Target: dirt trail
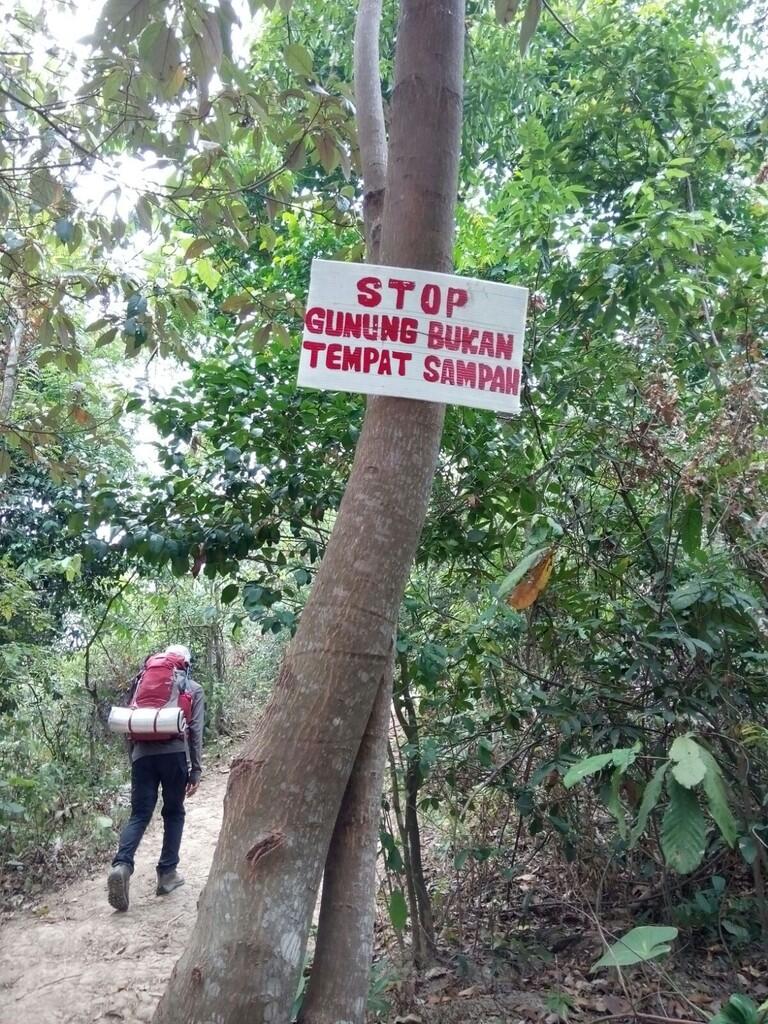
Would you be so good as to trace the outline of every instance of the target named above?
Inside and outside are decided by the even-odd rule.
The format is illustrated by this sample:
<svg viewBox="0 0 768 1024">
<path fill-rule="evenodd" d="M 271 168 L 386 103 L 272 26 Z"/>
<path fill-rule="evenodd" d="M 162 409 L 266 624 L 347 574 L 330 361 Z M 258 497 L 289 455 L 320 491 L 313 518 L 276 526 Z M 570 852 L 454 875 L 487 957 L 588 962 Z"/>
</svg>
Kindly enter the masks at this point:
<svg viewBox="0 0 768 1024">
<path fill-rule="evenodd" d="M 128 913 L 115 913 L 107 903 L 105 882 L 108 864 L 97 874 L 73 884 L 47 900 L 48 913 L 22 912 L 5 924 L 0 935 L 0 1024 L 91 1024 L 97 1022 L 136 1024 L 150 1021 L 156 1003 L 194 924 L 198 896 L 208 875 L 220 826 L 228 769 L 223 765 L 212 768 L 197 794 L 188 801 L 180 867 L 187 884 L 165 898 L 154 896 L 156 858 L 161 844 L 161 821 L 158 812 L 140 847 L 131 884 L 131 905 Z"/>
</svg>

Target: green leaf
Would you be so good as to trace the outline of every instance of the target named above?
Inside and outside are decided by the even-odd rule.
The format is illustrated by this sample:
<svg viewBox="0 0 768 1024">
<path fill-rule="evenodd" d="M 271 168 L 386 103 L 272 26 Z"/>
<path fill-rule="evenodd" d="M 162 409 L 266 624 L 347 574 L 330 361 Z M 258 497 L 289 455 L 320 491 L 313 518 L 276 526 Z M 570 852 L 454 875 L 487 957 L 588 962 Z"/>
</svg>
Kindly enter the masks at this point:
<svg viewBox="0 0 768 1024">
<path fill-rule="evenodd" d="M 485 767 L 491 767 L 493 762 L 493 747 L 489 739 L 485 737 L 481 737 L 478 742 L 478 758 L 481 764 Z"/>
<path fill-rule="evenodd" d="M 288 347 L 292 342 L 292 338 L 290 334 L 283 325 L 275 322 L 272 326 L 272 334 L 273 340 L 277 343 Z"/>
<path fill-rule="evenodd" d="M 613 752 L 610 753 L 590 756 L 571 767 L 563 778 L 563 785 L 567 788 L 571 788 L 586 777 L 599 771 L 608 765 L 613 763 Z"/>
<path fill-rule="evenodd" d="M 748 940 L 750 936 L 748 929 L 727 919 L 722 919 L 722 925 L 723 929 L 738 938 Z"/>
<path fill-rule="evenodd" d="M 67 522 L 68 531 L 72 534 L 77 534 L 83 531 L 85 522 L 85 515 L 81 512 L 76 512 L 69 515 Z"/>
<path fill-rule="evenodd" d="M 538 508 L 539 500 L 536 491 L 529 487 L 521 486 L 518 490 L 518 496 L 521 511 L 528 514 L 534 514 Z"/>
<path fill-rule="evenodd" d="M 148 548 L 151 553 L 156 555 L 162 553 L 165 543 L 165 541 L 162 535 L 154 533 L 150 535 L 148 542 Z"/>
<path fill-rule="evenodd" d="M 541 0 L 529 0 L 521 26 L 519 45 L 521 55 L 525 55 L 529 44 L 534 35 L 540 19 L 543 4 Z"/>
<path fill-rule="evenodd" d="M 405 898 L 401 890 L 394 890 L 391 895 L 389 903 L 389 914 L 392 925 L 398 931 L 404 929 L 407 923 L 408 913 Z"/>
<path fill-rule="evenodd" d="M 672 772 L 676 780 L 683 786 L 689 789 L 699 784 L 704 778 L 707 772 L 707 768 L 702 755 L 705 751 L 689 736 L 681 736 L 674 741 L 669 752 L 670 759 L 674 762 Z"/>
<path fill-rule="evenodd" d="M 215 290 L 221 280 L 222 275 L 213 265 L 209 259 L 205 258 L 197 261 L 194 265 L 194 269 L 197 275 L 201 280 L 211 291 Z"/>
<path fill-rule="evenodd" d="M 110 320 L 107 318 L 102 317 L 86 326 L 85 330 L 89 333 L 94 333 L 101 330 L 109 324 Z"/>
<path fill-rule="evenodd" d="M 693 870 L 700 864 L 705 852 L 706 838 L 706 822 L 694 793 L 682 786 L 672 778 L 668 778 L 667 783 L 670 798 L 670 802 L 663 818 L 661 844 L 667 863 L 681 875 Z"/>
<path fill-rule="evenodd" d="M 138 41 L 138 53 L 143 62 L 147 62 L 152 47 L 157 39 L 163 32 L 165 27 L 163 23 L 159 21 L 154 21 L 147 25 L 140 34 Z"/>
<path fill-rule="evenodd" d="M 74 233 L 74 224 L 66 218 L 60 218 L 55 222 L 54 231 L 58 239 L 63 243 L 67 243 L 72 240 Z"/>
<path fill-rule="evenodd" d="M 761 1012 L 763 1008 L 758 1006 L 753 1000 L 740 994 L 735 994 L 730 997 L 728 1001 L 721 1009 L 719 1013 L 711 1018 L 709 1024 L 762 1024 L 763 1016 Z"/>
<path fill-rule="evenodd" d="M 285 159 L 285 163 L 287 168 L 292 171 L 296 171 L 302 169 L 306 163 L 306 141 L 302 138 L 297 141 L 291 143 L 286 152 Z"/>
<path fill-rule="evenodd" d="M 59 564 L 59 570 L 64 573 L 68 582 L 72 582 L 80 573 L 82 568 L 82 555 L 78 553 L 74 555 L 63 558 Z"/>
<path fill-rule="evenodd" d="M 42 208 L 46 208 L 57 205 L 62 195 L 62 187 L 52 176 L 49 170 L 43 168 L 34 171 L 30 178 L 30 192 L 33 202 Z"/>
<path fill-rule="evenodd" d="M 103 347 L 112 342 L 116 338 L 118 331 L 118 327 L 115 326 L 100 336 L 95 343 L 95 348 Z"/>
<path fill-rule="evenodd" d="M 573 998 L 565 993 L 557 991 L 553 991 L 546 996 L 545 1001 L 546 1007 L 559 1019 L 565 1022 L 569 1020 L 570 1013 L 577 1007 Z"/>
<path fill-rule="evenodd" d="M 459 851 L 454 857 L 454 866 L 456 870 L 461 870 L 464 866 L 469 857 L 471 850 L 466 848 Z"/>
<path fill-rule="evenodd" d="M 199 256 L 208 249 L 212 247 L 213 243 L 208 238 L 195 238 L 190 244 L 186 250 L 184 256 L 184 260 L 187 261 L 195 258 Z"/>
<path fill-rule="evenodd" d="M 339 161 L 339 151 L 334 138 L 328 133 L 323 133 L 318 135 L 314 138 L 317 155 L 323 167 L 328 174 L 332 173 Z"/>
<path fill-rule="evenodd" d="M 136 213 L 137 219 L 142 229 L 149 233 L 153 228 L 152 206 L 145 196 L 141 196 L 138 200 L 136 206 Z"/>
<path fill-rule="evenodd" d="M 116 43 L 120 43 L 136 37 L 146 20 L 148 6 L 146 0 L 107 0 L 94 30 L 94 40 L 99 41 L 106 39 L 111 39 Z"/>
<path fill-rule="evenodd" d="M 284 50 L 284 56 L 287 66 L 293 71 L 298 74 L 307 77 L 311 77 L 313 70 L 313 60 L 312 56 L 306 47 L 298 43 L 292 43 Z"/>
<path fill-rule="evenodd" d="M 617 748 L 612 751 L 613 759 L 614 764 L 623 771 L 627 769 L 635 761 L 637 754 L 641 748 L 641 744 L 638 742 L 630 748 Z"/>
<path fill-rule="evenodd" d="M 756 839 L 750 834 L 739 838 L 738 845 L 743 858 L 747 864 L 752 865 L 755 861 L 758 855 L 759 851 L 758 845 Z"/>
<path fill-rule="evenodd" d="M 0 801 L 0 816 L 3 816 L 7 818 L 24 818 L 26 815 L 26 810 L 24 806 L 14 801 L 4 801 Z"/>
<path fill-rule="evenodd" d="M 586 777 L 600 771 L 609 764 L 613 764 L 623 772 L 634 760 L 639 748 L 639 744 L 631 748 L 618 748 L 606 754 L 593 755 L 573 765 L 564 776 L 563 781 L 564 788 L 571 788 Z"/>
<path fill-rule="evenodd" d="M 659 766 L 645 788 L 638 813 L 638 818 L 630 833 L 629 840 L 630 849 L 636 844 L 641 835 L 645 832 L 650 814 L 657 804 L 660 797 L 665 776 L 669 766 L 669 761 Z"/>
<path fill-rule="evenodd" d="M 704 592 L 704 588 L 700 582 L 695 580 L 687 583 L 674 591 L 670 597 L 670 604 L 673 609 L 679 611 L 683 610 L 694 604 L 702 598 Z"/>
<path fill-rule="evenodd" d="M 614 772 L 604 794 L 604 800 L 607 808 L 617 822 L 619 834 L 623 839 L 628 839 L 628 829 L 626 819 L 626 812 L 620 798 L 620 787 L 624 771 L 623 767 L 617 767 Z"/>
<path fill-rule="evenodd" d="M 133 317 L 146 314 L 148 304 L 147 299 L 137 292 L 131 295 L 127 302 L 126 311 L 127 317 Z"/>
<path fill-rule="evenodd" d="M 113 827 L 113 818 L 106 816 L 100 815 L 95 817 L 94 821 L 98 828 L 103 829 L 107 829 Z"/>
<path fill-rule="evenodd" d="M 737 823 L 729 805 L 728 794 L 722 775 L 720 767 L 710 752 L 700 747 L 702 757 L 706 767 L 706 774 L 703 781 L 703 787 L 706 793 L 709 811 L 717 825 L 723 838 L 728 845 L 733 848 L 737 839 Z"/>
<path fill-rule="evenodd" d="M 690 557 L 694 557 L 701 551 L 702 523 L 702 514 L 700 502 L 696 499 L 688 504 L 682 514 L 679 530 L 683 549 Z"/>
<path fill-rule="evenodd" d="M 223 604 L 230 604 L 236 599 L 240 591 L 238 584 L 228 584 L 223 590 L 221 594 L 221 600 Z"/>
<path fill-rule="evenodd" d="M 166 84 L 173 79 L 181 65 L 181 50 L 179 42 L 171 28 L 164 25 L 161 30 L 153 40 L 146 56 L 147 65 L 152 75 L 161 83 Z"/>
<path fill-rule="evenodd" d="M 609 947 L 607 951 L 590 969 L 594 971 L 602 967 L 620 967 L 648 961 L 667 954 L 671 949 L 670 943 L 677 938 L 678 929 L 673 927 L 649 925 L 636 927 Z"/>
<path fill-rule="evenodd" d="M 192 48 L 193 65 L 197 71 L 207 78 L 211 72 L 219 67 L 223 56 L 223 44 L 219 19 L 215 11 L 204 11 L 200 19 L 199 29 L 196 29 L 195 38 L 195 44 Z"/>
<path fill-rule="evenodd" d="M 253 307 L 253 296 L 247 292 L 228 296 L 220 305 L 219 309 L 223 312 L 238 312 L 249 306 Z"/>
</svg>

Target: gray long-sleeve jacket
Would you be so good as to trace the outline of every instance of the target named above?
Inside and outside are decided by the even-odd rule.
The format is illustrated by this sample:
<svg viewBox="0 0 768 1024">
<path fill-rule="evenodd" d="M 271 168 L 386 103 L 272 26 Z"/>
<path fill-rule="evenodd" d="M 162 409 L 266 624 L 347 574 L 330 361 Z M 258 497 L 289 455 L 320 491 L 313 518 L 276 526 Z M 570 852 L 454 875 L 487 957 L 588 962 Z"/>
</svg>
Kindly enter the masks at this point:
<svg viewBox="0 0 768 1024">
<path fill-rule="evenodd" d="M 159 742 L 131 742 L 131 757 L 132 763 L 144 756 L 157 754 L 186 752 L 190 776 L 189 781 L 193 783 L 199 782 L 202 771 L 202 747 L 204 720 L 204 695 L 201 685 L 190 679 L 186 684 L 192 696 L 192 716 L 185 737 Z"/>
</svg>

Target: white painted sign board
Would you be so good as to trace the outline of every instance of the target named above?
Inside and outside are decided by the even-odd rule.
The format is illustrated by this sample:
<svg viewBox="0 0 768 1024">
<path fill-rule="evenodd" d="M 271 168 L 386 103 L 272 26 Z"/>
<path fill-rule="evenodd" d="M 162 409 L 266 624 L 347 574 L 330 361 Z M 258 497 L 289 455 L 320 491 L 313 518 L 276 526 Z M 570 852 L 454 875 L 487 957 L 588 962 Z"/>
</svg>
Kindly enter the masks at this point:
<svg viewBox="0 0 768 1024">
<path fill-rule="evenodd" d="M 298 383 L 302 387 L 392 396 L 511 412 L 518 412 L 523 343 L 528 291 L 524 288 L 434 272 L 313 259 L 309 293 L 304 323 Z"/>
</svg>

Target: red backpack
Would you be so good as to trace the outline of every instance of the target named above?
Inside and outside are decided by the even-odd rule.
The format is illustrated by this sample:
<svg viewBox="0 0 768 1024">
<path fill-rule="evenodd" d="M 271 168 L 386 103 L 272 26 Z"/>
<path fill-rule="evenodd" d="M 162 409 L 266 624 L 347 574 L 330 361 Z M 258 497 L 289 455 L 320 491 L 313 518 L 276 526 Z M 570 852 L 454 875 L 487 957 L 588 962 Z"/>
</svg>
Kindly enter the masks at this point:
<svg viewBox="0 0 768 1024">
<path fill-rule="evenodd" d="M 168 707 L 177 707 L 181 709 L 187 722 L 191 722 L 192 714 L 192 696 L 188 689 L 189 667 L 184 658 L 177 654 L 159 653 L 147 658 L 142 669 L 137 678 L 129 705 L 131 709 L 160 709 Z M 160 733 L 145 734 L 135 737 L 143 742 L 162 741 L 178 738 L 178 734 Z"/>
</svg>

